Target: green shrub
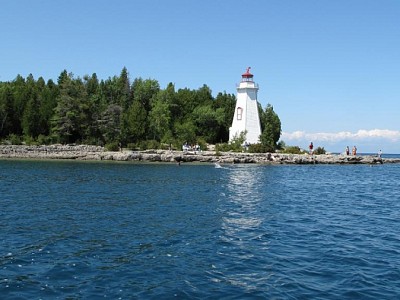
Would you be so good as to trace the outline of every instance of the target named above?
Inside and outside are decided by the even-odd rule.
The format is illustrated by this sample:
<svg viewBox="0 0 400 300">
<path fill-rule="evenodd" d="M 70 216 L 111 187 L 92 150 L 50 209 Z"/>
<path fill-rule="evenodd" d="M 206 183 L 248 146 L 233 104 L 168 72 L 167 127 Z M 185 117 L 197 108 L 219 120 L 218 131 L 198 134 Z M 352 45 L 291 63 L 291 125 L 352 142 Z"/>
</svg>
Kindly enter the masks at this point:
<svg viewBox="0 0 400 300">
<path fill-rule="evenodd" d="M 82 144 L 88 145 L 92 145 L 101 146 L 103 144 L 102 141 L 95 137 L 88 137 L 83 140 L 82 139 Z"/>
<path fill-rule="evenodd" d="M 207 143 L 205 139 L 200 137 L 200 138 L 197 139 L 197 143 L 200 147 L 200 149 L 206 151 L 207 149 Z"/>
<path fill-rule="evenodd" d="M 37 144 L 42 145 L 49 145 L 51 142 L 51 138 L 42 134 L 37 137 Z"/>
<path fill-rule="evenodd" d="M 324 147 L 317 147 L 313 153 L 313 154 L 317 155 L 326 154 L 326 149 L 325 151 Z"/>
<path fill-rule="evenodd" d="M 160 143 L 160 149 L 165 150 L 169 150 L 170 148 L 170 144 L 162 143 Z"/>
<path fill-rule="evenodd" d="M 215 147 L 216 152 L 224 152 L 233 151 L 233 146 L 232 148 L 231 144 L 225 143 L 218 143 L 220 144 L 216 144 Z"/>
<path fill-rule="evenodd" d="M 160 149 L 161 147 L 161 143 L 155 140 L 147 140 L 145 141 L 141 141 L 139 144 L 139 146 L 140 150 L 155 149 Z"/>
<path fill-rule="evenodd" d="M 227 151 L 240 152 L 244 151 L 243 145 L 246 138 L 246 134 L 247 132 L 246 131 L 240 133 L 238 137 L 237 135 L 228 143 L 224 143 L 216 144 L 216 151 L 229 152 Z"/>
<path fill-rule="evenodd" d="M 7 139 L 12 145 L 20 145 L 22 144 L 22 140 L 21 137 L 15 134 L 10 134 Z"/>
<path fill-rule="evenodd" d="M 268 151 L 266 147 L 260 143 L 256 144 L 250 144 L 248 150 L 251 153 L 259 153 L 274 152 L 272 151 Z"/>
<path fill-rule="evenodd" d="M 111 143 L 107 143 L 105 146 L 105 149 L 108 151 L 118 151 L 120 150 L 119 143 L 117 142 L 109 142 Z"/>
<path fill-rule="evenodd" d="M 35 145 L 39 144 L 35 141 L 35 139 L 30 136 L 25 136 L 24 139 L 25 144 L 30 146 Z"/>
<path fill-rule="evenodd" d="M 282 153 L 293 154 L 303 154 L 306 153 L 299 148 L 301 147 L 296 146 L 287 146 L 282 152 Z"/>
<path fill-rule="evenodd" d="M 127 145 L 127 149 L 132 150 L 138 150 L 138 145 L 134 143 L 128 143 Z"/>
<path fill-rule="evenodd" d="M 61 143 L 61 140 L 59 136 L 55 134 L 51 134 L 51 136 L 50 134 L 48 138 L 49 140 L 49 144 L 54 144 Z"/>
</svg>

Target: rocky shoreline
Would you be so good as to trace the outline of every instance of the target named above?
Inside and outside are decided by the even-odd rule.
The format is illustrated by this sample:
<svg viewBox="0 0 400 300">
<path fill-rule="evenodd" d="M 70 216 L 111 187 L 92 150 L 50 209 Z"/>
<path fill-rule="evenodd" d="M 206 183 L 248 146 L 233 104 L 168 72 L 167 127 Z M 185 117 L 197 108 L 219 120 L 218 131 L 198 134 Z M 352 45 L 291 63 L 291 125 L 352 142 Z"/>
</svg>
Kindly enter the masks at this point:
<svg viewBox="0 0 400 300">
<path fill-rule="evenodd" d="M 86 145 L 56 145 L 36 146 L 14 145 L 0 145 L 0 159 L 60 159 L 64 160 L 121 161 L 165 162 L 176 163 L 208 163 L 235 164 L 342 164 L 369 164 L 400 163 L 400 158 L 380 158 L 376 156 L 368 155 L 350 156 L 333 154 L 321 155 L 293 154 L 271 153 L 243 153 L 225 152 L 205 151 L 195 152 L 189 151 L 185 152 L 181 151 L 157 150 L 136 151 L 126 150 L 115 152 L 106 151 L 103 147 Z"/>
</svg>

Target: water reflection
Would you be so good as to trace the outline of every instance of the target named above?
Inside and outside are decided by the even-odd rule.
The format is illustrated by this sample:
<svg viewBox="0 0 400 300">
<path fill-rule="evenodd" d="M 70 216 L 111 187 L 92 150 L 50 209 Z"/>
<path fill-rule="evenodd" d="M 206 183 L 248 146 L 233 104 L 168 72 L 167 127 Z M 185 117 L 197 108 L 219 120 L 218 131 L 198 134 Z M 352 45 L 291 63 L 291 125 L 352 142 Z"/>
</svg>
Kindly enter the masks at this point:
<svg viewBox="0 0 400 300">
<path fill-rule="evenodd" d="M 248 292 L 260 288 L 260 286 L 265 285 L 271 275 L 266 269 L 258 269 L 265 257 L 263 252 L 267 250 L 269 242 L 263 228 L 263 215 L 262 211 L 263 195 L 263 188 L 266 174 L 265 169 L 259 166 L 236 166 L 229 169 L 229 173 L 226 178 L 224 198 L 220 202 L 219 208 L 221 215 L 221 233 L 219 237 L 219 248 L 217 253 L 219 256 L 219 262 L 213 272 L 213 281 L 218 280 L 226 283 L 232 286 L 243 288 Z"/>
<path fill-rule="evenodd" d="M 257 229 L 261 225 L 261 220 L 260 216 L 257 212 L 262 196 L 261 191 L 260 193 L 262 174 L 259 167 L 255 167 L 243 166 L 232 169 L 228 176 L 228 180 L 226 186 L 226 191 L 228 203 L 225 208 L 222 227 L 229 235 L 238 236 L 244 231 Z"/>
</svg>

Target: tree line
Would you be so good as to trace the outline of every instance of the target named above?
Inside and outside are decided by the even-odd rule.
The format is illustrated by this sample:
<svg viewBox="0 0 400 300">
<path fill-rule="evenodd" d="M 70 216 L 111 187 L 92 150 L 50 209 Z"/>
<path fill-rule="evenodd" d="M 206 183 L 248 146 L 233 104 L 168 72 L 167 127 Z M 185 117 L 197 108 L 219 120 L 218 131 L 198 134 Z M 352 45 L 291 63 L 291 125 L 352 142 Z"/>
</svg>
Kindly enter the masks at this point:
<svg viewBox="0 0 400 300">
<path fill-rule="evenodd" d="M 19 75 L 11 82 L 0 82 L 0 140 L 14 143 L 41 144 L 61 143 L 66 144 L 75 143 L 107 146 L 111 148 L 118 146 L 144 148 L 157 148 L 164 144 L 180 147 L 183 142 L 205 144 L 228 143 L 229 131 L 234 113 L 236 99 L 234 95 L 221 92 L 214 98 L 209 87 L 205 85 L 196 90 L 185 88 L 176 90 L 173 84 L 169 83 L 165 89 L 161 89 L 157 80 L 136 78 L 131 83 L 127 69 L 123 68 L 119 76 L 114 76 L 100 81 L 95 74 L 76 77 L 66 70 L 62 71 L 56 82 L 50 79 L 46 82 L 41 76 L 36 81 L 32 74 L 24 78 Z M 261 142 L 258 146 L 260 151 L 272 151 L 276 148 L 281 132 L 281 122 L 269 103 L 266 108 L 259 107 L 262 130 Z"/>
</svg>

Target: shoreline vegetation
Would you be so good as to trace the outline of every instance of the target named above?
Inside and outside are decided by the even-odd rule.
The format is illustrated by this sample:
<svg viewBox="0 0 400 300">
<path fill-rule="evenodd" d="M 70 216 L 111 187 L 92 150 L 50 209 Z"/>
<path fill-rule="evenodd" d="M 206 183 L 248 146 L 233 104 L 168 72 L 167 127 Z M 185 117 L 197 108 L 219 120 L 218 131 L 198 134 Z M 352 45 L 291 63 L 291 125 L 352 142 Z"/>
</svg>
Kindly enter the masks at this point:
<svg viewBox="0 0 400 300">
<path fill-rule="evenodd" d="M 107 150 L 116 151 L 121 147 L 129 149 L 159 149 L 163 144 L 170 145 L 178 149 L 185 143 L 191 145 L 198 144 L 204 149 L 207 144 L 222 144 L 225 151 L 231 150 L 236 151 L 245 141 L 246 130 L 230 141 L 229 132 L 235 112 L 236 95 L 218 91 L 214 97 L 210 88 L 205 84 L 198 89 L 180 88 L 176 90 L 172 81 L 163 89 L 157 80 L 138 77 L 131 81 L 128 70 L 124 66 L 119 76 L 114 76 L 104 80 L 98 78 L 95 73 L 78 77 L 64 69 L 60 74 L 56 82 L 50 79 L 46 81 L 41 76 L 36 80 L 31 73 L 25 78 L 18 74 L 14 81 L 0 83 L 0 143 L 7 145 L 49 145 L 54 144 L 73 145 L 80 144 L 105 146 Z M 264 108 L 258 102 L 261 130 L 260 143 L 251 146 L 251 152 L 274 152 L 282 146 L 283 141 L 279 142 L 281 134 L 281 122 L 270 103 Z"/>
<path fill-rule="evenodd" d="M 326 154 L 320 155 L 298 154 L 268 153 L 227 152 L 209 151 L 187 151 L 165 150 L 150 150 L 136 151 L 132 150 L 112 151 L 106 151 L 105 147 L 86 145 L 66 145 L 56 144 L 54 145 L 31 146 L 23 145 L 0 145 L 0 159 L 42 159 L 47 160 L 51 159 L 64 160 L 107 161 L 159 162 L 179 163 L 209 163 L 232 164 L 340 164 L 369 164 L 400 163 L 400 158 L 381 158 L 376 155 L 362 155 Z"/>
</svg>

